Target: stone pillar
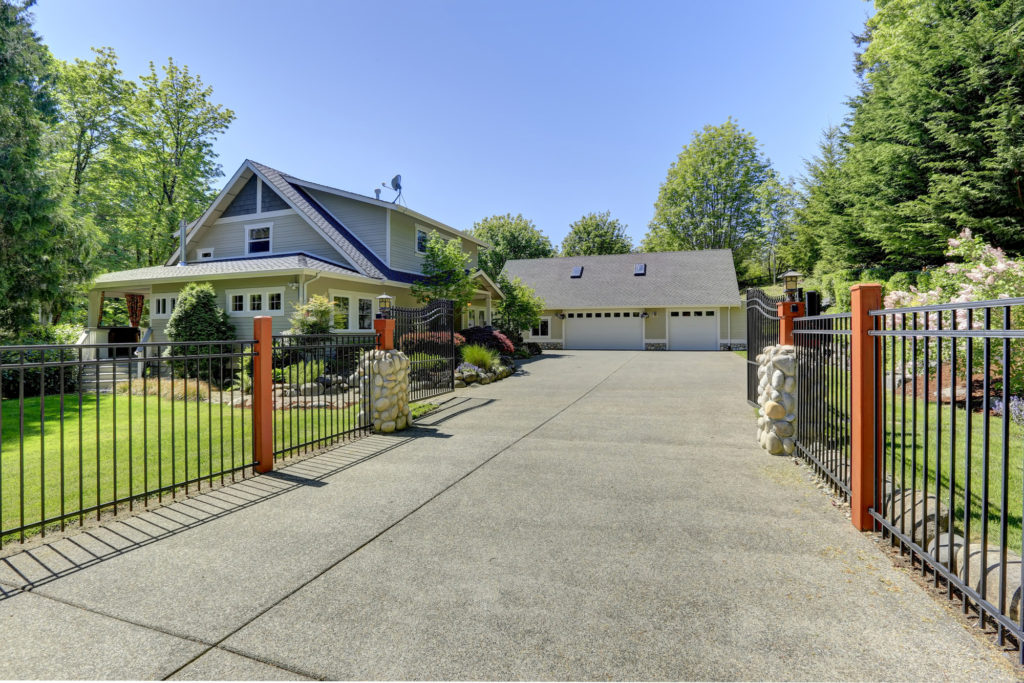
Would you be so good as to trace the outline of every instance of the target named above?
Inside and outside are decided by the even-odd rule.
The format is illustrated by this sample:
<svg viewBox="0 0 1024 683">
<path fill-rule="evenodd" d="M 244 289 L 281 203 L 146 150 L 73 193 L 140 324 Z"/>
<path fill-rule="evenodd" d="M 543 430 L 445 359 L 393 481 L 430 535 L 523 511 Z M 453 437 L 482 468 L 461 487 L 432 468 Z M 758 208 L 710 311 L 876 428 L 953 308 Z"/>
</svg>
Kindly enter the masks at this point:
<svg viewBox="0 0 1024 683">
<path fill-rule="evenodd" d="M 403 430 L 412 425 L 412 418 L 409 406 L 409 377 L 410 361 L 406 355 L 394 349 L 367 351 L 357 370 L 360 382 L 368 387 L 368 398 L 364 401 L 359 417 L 359 424 L 371 423 L 375 432 L 386 433 Z"/>
<path fill-rule="evenodd" d="M 757 357 L 759 383 L 758 406 L 758 438 L 760 445 L 773 455 L 790 454 L 795 450 L 796 395 L 796 351 L 794 346 L 787 345 L 765 347 Z"/>
</svg>

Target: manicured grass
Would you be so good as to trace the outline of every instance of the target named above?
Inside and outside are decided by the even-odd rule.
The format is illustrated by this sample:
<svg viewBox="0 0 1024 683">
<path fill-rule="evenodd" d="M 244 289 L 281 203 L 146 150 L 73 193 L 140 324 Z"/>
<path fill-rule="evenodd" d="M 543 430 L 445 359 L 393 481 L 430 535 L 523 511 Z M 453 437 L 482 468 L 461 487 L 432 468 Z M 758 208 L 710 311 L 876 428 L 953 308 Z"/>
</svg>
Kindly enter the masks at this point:
<svg viewBox="0 0 1024 683">
<path fill-rule="evenodd" d="M 220 403 L 120 394 L 84 394 L 80 406 L 76 394 L 65 396 L 62 407 L 60 397 L 33 398 L 0 402 L 0 525 L 5 529 L 36 523 L 66 513 L 110 504 L 114 501 L 189 480 L 202 479 L 219 481 L 219 473 L 253 463 L 252 410 Z M 344 407 L 283 410 L 274 412 L 274 449 L 313 450 L 330 444 L 329 436 L 355 424 L 358 404 Z"/>
<path fill-rule="evenodd" d="M 734 353 L 745 359 L 747 358 L 747 351 L 745 350 L 734 350 L 733 353 Z"/>
<path fill-rule="evenodd" d="M 1022 508 L 1024 485 L 1023 473 L 1024 429 L 1010 420 L 1007 425 L 1007 460 L 1003 463 L 1003 418 L 994 416 L 988 418 L 988 460 L 985 459 L 984 414 L 975 411 L 969 416 L 965 409 L 944 404 L 928 403 L 908 395 L 905 404 L 899 391 L 894 399 L 888 393 L 885 420 L 887 471 L 894 471 L 897 484 L 924 490 L 934 495 L 952 512 L 951 520 L 956 532 L 963 535 L 965 517 L 969 522 L 971 543 L 980 542 L 986 469 L 989 506 L 987 521 L 989 546 L 998 543 L 1000 536 L 1002 501 L 1001 494 L 1004 471 L 1007 482 L 1007 501 L 1005 506 L 1007 526 L 1007 545 L 1016 551 L 1022 547 Z M 953 486 L 953 503 L 950 509 L 950 482 Z M 965 497 L 969 478 L 971 496 Z M 928 455 L 927 474 L 925 468 L 926 442 Z M 971 456 L 968 466 L 966 456 L 969 445 Z M 972 424 L 969 433 L 967 428 L 968 416 Z M 895 432 L 893 428 L 893 409 L 895 409 Z M 925 432 L 926 415 L 929 428 Z M 956 435 L 951 444 L 951 434 Z"/>
<path fill-rule="evenodd" d="M 411 414 L 414 420 L 440 407 L 439 404 L 423 401 L 424 402 L 412 403 L 410 405 Z"/>
</svg>

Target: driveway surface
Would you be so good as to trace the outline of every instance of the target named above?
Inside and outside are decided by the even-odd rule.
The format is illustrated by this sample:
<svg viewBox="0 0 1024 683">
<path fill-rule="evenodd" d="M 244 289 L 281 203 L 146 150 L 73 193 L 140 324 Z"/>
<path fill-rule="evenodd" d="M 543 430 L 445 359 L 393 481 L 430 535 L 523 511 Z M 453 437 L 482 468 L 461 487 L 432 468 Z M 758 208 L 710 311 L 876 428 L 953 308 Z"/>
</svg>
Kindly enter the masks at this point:
<svg viewBox="0 0 1024 683">
<path fill-rule="evenodd" d="M 756 448 L 754 419 L 743 397 L 744 361 L 732 353 L 552 352 L 525 364 L 518 376 L 489 386 L 463 389 L 410 433 L 366 438 L 279 471 L 32 548 L 0 562 L 0 678 L 230 679 L 321 678 L 378 679 L 1014 679 L 1014 669 L 889 561 L 788 458 L 773 458 Z"/>
</svg>

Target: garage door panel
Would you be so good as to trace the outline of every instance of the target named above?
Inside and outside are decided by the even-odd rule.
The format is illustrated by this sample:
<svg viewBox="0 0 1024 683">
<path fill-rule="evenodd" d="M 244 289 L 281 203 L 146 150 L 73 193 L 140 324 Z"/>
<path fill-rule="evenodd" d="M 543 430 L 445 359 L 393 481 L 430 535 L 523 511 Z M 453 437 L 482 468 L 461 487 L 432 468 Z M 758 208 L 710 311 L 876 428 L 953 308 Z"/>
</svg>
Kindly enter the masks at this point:
<svg viewBox="0 0 1024 683">
<path fill-rule="evenodd" d="M 668 314 L 669 350 L 718 350 L 718 319 L 716 314 L 712 311 L 710 316 L 706 310 L 696 311 L 673 311 Z"/>
<path fill-rule="evenodd" d="M 592 313 L 592 317 L 574 317 L 586 315 L 581 313 L 563 321 L 564 345 L 566 349 L 621 350 L 641 350 L 643 346 L 643 319 L 629 315 L 616 317 L 612 316 L 607 317 L 602 313 Z"/>
</svg>

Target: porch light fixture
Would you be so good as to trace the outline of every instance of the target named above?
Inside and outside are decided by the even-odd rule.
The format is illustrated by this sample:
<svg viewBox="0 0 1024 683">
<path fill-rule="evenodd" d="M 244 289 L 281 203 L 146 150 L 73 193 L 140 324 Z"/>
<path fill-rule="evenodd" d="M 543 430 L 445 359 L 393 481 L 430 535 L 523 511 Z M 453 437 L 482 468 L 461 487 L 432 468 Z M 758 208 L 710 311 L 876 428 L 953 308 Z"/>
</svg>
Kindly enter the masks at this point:
<svg viewBox="0 0 1024 683">
<path fill-rule="evenodd" d="M 383 319 L 390 319 L 392 311 L 393 297 L 386 294 L 382 294 L 377 297 L 378 309 L 377 317 Z"/>
<path fill-rule="evenodd" d="M 640 317 L 645 319 L 649 317 L 649 313 L 647 311 L 643 311 L 645 312 L 642 312 Z"/>
<path fill-rule="evenodd" d="M 798 287 L 799 280 L 802 275 L 798 272 L 794 270 L 790 270 L 779 276 L 779 280 L 783 280 L 784 286 L 784 293 L 789 301 L 797 301 Z"/>
<path fill-rule="evenodd" d="M 558 313 L 557 316 L 560 320 L 563 319 L 565 319 L 565 314 L 563 313 Z"/>
</svg>

